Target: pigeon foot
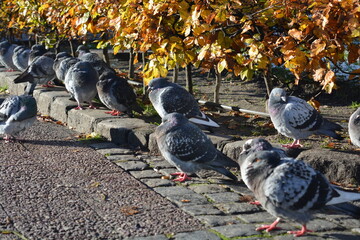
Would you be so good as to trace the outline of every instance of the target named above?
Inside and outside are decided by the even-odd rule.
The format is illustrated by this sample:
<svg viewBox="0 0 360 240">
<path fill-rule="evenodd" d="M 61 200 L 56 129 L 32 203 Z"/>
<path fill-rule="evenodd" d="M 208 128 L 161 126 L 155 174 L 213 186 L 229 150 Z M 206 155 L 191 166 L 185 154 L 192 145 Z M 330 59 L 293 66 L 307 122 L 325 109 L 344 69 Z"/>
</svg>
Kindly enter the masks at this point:
<svg viewBox="0 0 360 240">
<path fill-rule="evenodd" d="M 273 230 L 280 229 L 282 228 L 278 227 L 277 228 L 277 224 L 280 222 L 280 218 L 276 219 L 272 224 L 268 225 L 264 225 L 255 229 L 256 231 L 265 230 L 267 231 L 265 232 L 269 232 Z"/>
<path fill-rule="evenodd" d="M 15 142 L 15 138 L 10 135 L 4 135 L 6 136 L 2 138 L 5 140 L 5 143 L 11 143 Z"/>
<path fill-rule="evenodd" d="M 183 182 L 187 180 L 191 180 L 191 176 L 190 178 L 186 173 L 179 172 L 175 172 L 177 173 L 173 173 L 169 175 L 179 176 L 180 177 L 173 180 L 174 181 L 176 181 Z"/>
<path fill-rule="evenodd" d="M 256 200 L 257 201 L 248 202 L 253 205 L 261 206 L 261 203 L 260 202 Z"/>
<path fill-rule="evenodd" d="M 290 149 L 294 149 L 301 148 L 304 146 L 300 144 L 300 140 L 296 139 L 298 140 L 294 140 L 293 143 L 289 144 L 285 144 L 281 146 L 286 148 Z"/>
<path fill-rule="evenodd" d="M 84 109 L 80 106 L 79 106 L 73 109 L 77 110 L 82 110 Z"/>
<path fill-rule="evenodd" d="M 302 236 L 308 232 L 314 232 L 311 230 L 307 229 L 306 225 L 303 225 L 301 229 L 302 230 L 296 231 L 288 231 L 289 234 L 292 234 L 296 237 Z"/>
</svg>

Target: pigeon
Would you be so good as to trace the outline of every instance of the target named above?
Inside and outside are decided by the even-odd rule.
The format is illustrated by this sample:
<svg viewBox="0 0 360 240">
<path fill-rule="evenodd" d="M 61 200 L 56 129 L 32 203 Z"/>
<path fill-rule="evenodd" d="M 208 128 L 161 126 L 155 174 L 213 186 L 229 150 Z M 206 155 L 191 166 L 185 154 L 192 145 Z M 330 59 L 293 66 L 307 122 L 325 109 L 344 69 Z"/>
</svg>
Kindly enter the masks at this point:
<svg viewBox="0 0 360 240">
<path fill-rule="evenodd" d="M 0 60 L 8 71 L 13 71 L 18 70 L 16 66 L 14 65 L 12 57 L 13 57 L 14 51 L 14 49 L 18 46 L 14 44 L 12 44 L 6 40 L 0 43 Z"/>
<path fill-rule="evenodd" d="M 44 55 L 44 54 L 48 52 L 47 51 L 44 45 L 38 44 L 36 44 L 32 46 L 30 52 L 28 62 L 28 64 L 29 66 L 36 57 Z"/>
<path fill-rule="evenodd" d="M 5 134 L 4 138 L 6 142 L 14 141 L 16 135 L 32 126 L 36 119 L 37 111 L 37 105 L 36 101 L 32 96 L 26 95 L 19 96 L 10 96 L 6 98 L 0 106 L 0 134 Z"/>
<path fill-rule="evenodd" d="M 50 87 L 52 86 L 47 83 L 55 79 L 56 75 L 55 76 L 55 71 L 53 69 L 54 59 L 50 57 L 43 55 L 45 56 L 40 56 L 36 57 L 26 69 L 23 73 L 14 79 L 14 83 L 28 82 L 28 84 L 25 91 L 26 94 L 30 95 L 32 94 L 34 89 L 37 84 L 41 84 L 45 87 Z"/>
<path fill-rule="evenodd" d="M 23 46 L 17 46 L 16 48 L 15 46 L 14 52 L 12 58 L 13 62 L 17 69 L 21 71 L 21 72 L 25 71 L 28 66 L 28 61 L 30 53 L 30 50 Z"/>
<path fill-rule="evenodd" d="M 320 113 L 304 100 L 293 96 L 286 96 L 285 90 L 280 88 L 274 88 L 271 92 L 269 97 L 268 108 L 271 120 L 278 132 L 286 136 L 294 139 L 293 143 L 285 145 L 282 147 L 293 148 L 302 147 L 300 140 L 314 134 L 319 135 L 326 135 L 334 138 L 340 140 L 343 138 L 335 132 L 343 128 L 339 125 L 329 121 L 321 116 Z"/>
<path fill-rule="evenodd" d="M 348 125 L 348 129 L 351 141 L 355 146 L 360 147 L 360 106 L 350 117 Z"/>
<path fill-rule="evenodd" d="M 65 52 L 61 52 L 57 54 L 55 59 L 54 62 L 53 68 L 56 74 L 57 79 L 58 79 L 63 82 L 65 81 L 65 77 L 67 72 L 71 66 L 80 61 L 80 59 L 72 57 L 71 55 Z"/>
<path fill-rule="evenodd" d="M 240 165 L 242 176 L 247 186 L 253 193 L 265 210 L 277 218 L 271 225 L 262 226 L 256 229 L 270 231 L 276 228 L 281 219 L 288 219 L 300 223 L 302 226 L 301 230 L 287 232 L 297 237 L 312 231 L 307 229 L 306 223 L 312 218 L 313 211 L 323 208 L 327 205 L 343 203 L 360 199 L 360 194 L 353 192 L 347 192 L 331 185 L 327 179 L 319 172 L 303 161 L 292 158 L 281 158 L 277 152 L 273 151 L 258 151 L 247 157 Z"/>
<path fill-rule="evenodd" d="M 191 179 L 188 175 L 196 172 L 202 169 L 213 170 L 218 172 L 236 181 L 237 177 L 224 167 L 235 167 L 239 168 L 239 165 L 234 161 L 215 148 L 211 141 L 203 132 L 199 127 L 189 122 L 187 118 L 182 114 L 178 113 L 171 113 L 166 115 L 162 119 L 162 123 L 155 129 L 155 136 L 157 143 L 162 155 L 168 162 L 176 167 L 181 172 L 174 173 L 171 175 L 177 175 L 180 177 L 174 180 L 181 182 Z"/>
<path fill-rule="evenodd" d="M 99 97 L 102 103 L 108 108 L 112 110 L 111 112 L 105 112 L 114 116 L 118 116 L 123 113 L 127 113 L 130 116 L 132 116 L 132 110 L 142 114 L 143 110 L 138 104 L 136 100 L 136 94 L 133 89 L 128 83 L 126 79 L 118 76 L 112 72 L 104 72 L 100 77 L 96 85 Z"/>
<path fill-rule="evenodd" d="M 78 54 L 78 58 L 83 61 L 90 62 L 95 69 L 98 73 L 99 76 L 101 76 L 104 72 L 111 71 L 115 73 L 116 73 L 115 70 L 108 66 L 104 60 L 97 54 L 95 53 L 91 53 L 88 47 L 84 45 L 79 45 L 76 51 Z"/>
<path fill-rule="evenodd" d="M 99 79 L 98 73 L 96 71 L 89 62 L 80 61 L 70 67 L 66 74 L 64 83 L 67 90 L 76 100 L 78 105 L 75 109 L 77 110 L 81 110 L 83 109 L 81 105 L 84 101 L 89 103 L 89 108 L 95 108 L 91 101 L 97 95 L 97 91 L 96 84 Z"/>
<path fill-rule="evenodd" d="M 202 112 L 200 110 L 197 102 L 193 96 L 186 89 L 179 85 L 175 83 L 170 82 L 165 78 L 155 78 L 150 81 L 148 85 L 149 98 L 158 114 L 162 118 L 167 114 L 175 112 L 180 113 L 186 116 L 191 122 L 209 127 L 219 127 L 219 125 L 208 117 Z"/>
</svg>

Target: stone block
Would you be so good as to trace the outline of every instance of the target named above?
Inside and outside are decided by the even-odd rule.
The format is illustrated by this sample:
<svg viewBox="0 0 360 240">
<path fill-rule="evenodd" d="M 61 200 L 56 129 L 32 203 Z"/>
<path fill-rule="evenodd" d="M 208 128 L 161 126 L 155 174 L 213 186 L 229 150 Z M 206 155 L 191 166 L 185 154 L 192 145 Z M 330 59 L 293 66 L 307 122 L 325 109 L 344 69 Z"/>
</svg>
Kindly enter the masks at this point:
<svg viewBox="0 0 360 240">
<path fill-rule="evenodd" d="M 66 97 L 57 97 L 52 103 L 52 105 L 50 111 L 50 116 L 53 118 L 62 122 L 66 122 L 67 124 L 68 118 L 68 111 L 73 108 L 77 106 L 77 103 L 73 101 L 69 100 L 70 96 L 70 95 Z"/>
<path fill-rule="evenodd" d="M 74 129 L 79 132 L 84 133 L 89 133 L 94 132 L 94 129 L 96 125 L 97 124 L 103 120 L 117 118 L 105 113 L 104 114 L 104 110 L 96 109 L 87 109 L 81 110 L 71 109 L 68 113 L 68 121 L 67 119 L 68 126 Z"/>
<path fill-rule="evenodd" d="M 355 152 L 350 152 L 338 151 L 327 149 L 312 149 L 301 152 L 297 158 L 303 160 L 307 162 L 314 168 L 322 173 L 326 176 L 328 180 L 345 184 L 360 184 L 360 162 L 359 153 Z"/>
</svg>

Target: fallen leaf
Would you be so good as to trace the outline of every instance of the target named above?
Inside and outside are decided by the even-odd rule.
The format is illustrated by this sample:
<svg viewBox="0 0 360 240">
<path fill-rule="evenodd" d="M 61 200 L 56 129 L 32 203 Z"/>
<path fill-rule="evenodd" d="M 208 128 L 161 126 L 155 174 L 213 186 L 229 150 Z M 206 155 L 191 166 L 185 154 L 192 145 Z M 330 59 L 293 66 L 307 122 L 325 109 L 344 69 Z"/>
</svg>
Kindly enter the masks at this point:
<svg viewBox="0 0 360 240">
<path fill-rule="evenodd" d="M 181 202 L 186 203 L 188 203 L 192 201 L 187 199 L 186 199 L 182 199 Z"/>
<path fill-rule="evenodd" d="M 134 206 L 125 206 L 121 208 L 120 209 L 120 210 L 124 215 L 129 216 L 134 215 L 140 212 L 138 209 L 138 207 Z"/>
<path fill-rule="evenodd" d="M 241 201 L 239 202 L 251 202 L 255 200 L 255 198 L 253 196 L 249 195 L 241 195 L 239 200 Z"/>
</svg>

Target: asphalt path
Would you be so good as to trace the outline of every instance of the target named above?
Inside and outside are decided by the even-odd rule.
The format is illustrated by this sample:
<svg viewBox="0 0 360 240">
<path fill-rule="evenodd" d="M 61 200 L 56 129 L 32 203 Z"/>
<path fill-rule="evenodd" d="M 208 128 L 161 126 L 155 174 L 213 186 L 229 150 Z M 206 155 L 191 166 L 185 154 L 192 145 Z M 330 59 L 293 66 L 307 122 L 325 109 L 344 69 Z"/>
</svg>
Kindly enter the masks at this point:
<svg viewBox="0 0 360 240">
<path fill-rule="evenodd" d="M 201 223 L 152 190 L 89 146 L 88 142 L 80 141 L 77 137 L 78 133 L 56 123 L 39 120 L 32 127 L 21 135 L 22 140 L 10 144 L 0 139 L 0 239 L 121 239 L 126 237 L 143 236 L 191 231 L 204 228 Z"/>
</svg>

